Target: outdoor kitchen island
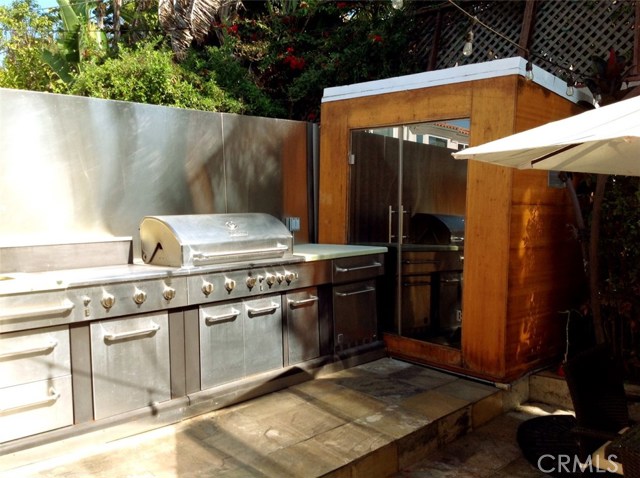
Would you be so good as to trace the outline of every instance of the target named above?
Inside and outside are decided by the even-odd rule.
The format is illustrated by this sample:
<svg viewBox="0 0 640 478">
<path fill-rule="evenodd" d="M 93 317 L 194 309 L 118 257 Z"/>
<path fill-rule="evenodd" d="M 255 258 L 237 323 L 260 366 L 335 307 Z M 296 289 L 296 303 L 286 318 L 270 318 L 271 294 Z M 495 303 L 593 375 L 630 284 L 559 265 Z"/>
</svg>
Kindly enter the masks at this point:
<svg viewBox="0 0 640 478">
<path fill-rule="evenodd" d="M 83 246 L 113 250 L 122 263 L 95 267 L 28 272 L 2 271 L 0 285 L 0 386 L 1 411 L 0 470 L 67 451 L 70 447 L 108 441 L 173 423 L 312 379 L 316 374 L 347 368 L 385 356 L 377 328 L 376 283 L 384 268 L 385 248 L 287 243 L 286 235 L 277 239 L 289 247 L 281 257 L 181 268 L 130 261 L 132 244 L 125 239 Z M 10 264 L 10 254 L 4 249 L 3 264 Z M 242 222 L 246 215 L 240 214 L 234 220 L 246 229 Z"/>
</svg>

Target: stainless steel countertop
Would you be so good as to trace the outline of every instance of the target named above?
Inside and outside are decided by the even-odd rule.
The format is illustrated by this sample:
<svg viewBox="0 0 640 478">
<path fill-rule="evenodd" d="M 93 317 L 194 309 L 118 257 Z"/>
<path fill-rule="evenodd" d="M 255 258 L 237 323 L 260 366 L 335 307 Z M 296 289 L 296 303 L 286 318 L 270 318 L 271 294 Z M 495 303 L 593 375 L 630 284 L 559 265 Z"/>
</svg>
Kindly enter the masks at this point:
<svg viewBox="0 0 640 478">
<path fill-rule="evenodd" d="M 279 260 L 273 259 L 261 261 L 225 264 L 213 266 L 186 268 L 175 268 L 145 264 L 140 259 L 130 264 L 39 272 L 19 273 L 0 273 L 0 297 L 19 294 L 52 291 L 63 291 L 68 288 L 93 286 L 102 284 L 166 278 L 170 276 L 175 277 L 181 277 L 197 274 L 244 269 L 251 267 L 259 267 L 266 264 L 273 265 L 315 261 L 370 254 L 383 253 L 387 251 L 387 247 L 369 246 L 318 244 L 303 244 L 294 246 L 293 257 Z"/>
<path fill-rule="evenodd" d="M 294 246 L 293 254 L 298 256 L 303 257 L 305 261 L 312 261 L 334 259 L 338 258 L 374 254 L 383 253 L 387 253 L 387 248 L 382 246 L 347 245 L 333 244 L 302 244 Z"/>
</svg>

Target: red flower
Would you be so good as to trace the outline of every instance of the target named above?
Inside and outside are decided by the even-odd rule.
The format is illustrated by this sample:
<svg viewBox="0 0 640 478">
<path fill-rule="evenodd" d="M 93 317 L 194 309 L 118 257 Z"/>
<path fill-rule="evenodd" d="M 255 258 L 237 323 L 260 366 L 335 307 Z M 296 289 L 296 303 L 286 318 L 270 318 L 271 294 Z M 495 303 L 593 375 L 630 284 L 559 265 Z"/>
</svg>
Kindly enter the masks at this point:
<svg viewBox="0 0 640 478">
<path fill-rule="evenodd" d="M 336 5 L 338 9 L 343 9 L 348 7 L 348 2 L 337 2 L 337 5 Z"/>
<path fill-rule="evenodd" d="M 382 36 L 378 34 L 373 34 L 375 35 L 371 35 L 371 38 L 374 43 L 382 43 L 383 41 L 383 40 Z"/>
<path fill-rule="evenodd" d="M 235 24 L 228 27 L 227 28 L 227 32 L 232 35 L 237 34 L 238 30 L 238 26 L 239 25 Z"/>
</svg>

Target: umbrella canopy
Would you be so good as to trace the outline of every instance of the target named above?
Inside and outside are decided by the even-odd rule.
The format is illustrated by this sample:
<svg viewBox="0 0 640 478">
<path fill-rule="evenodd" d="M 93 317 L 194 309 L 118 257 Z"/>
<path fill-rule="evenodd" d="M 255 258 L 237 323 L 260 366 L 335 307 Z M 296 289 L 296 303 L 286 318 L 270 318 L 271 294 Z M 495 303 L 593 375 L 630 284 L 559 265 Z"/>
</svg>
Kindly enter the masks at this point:
<svg viewBox="0 0 640 478">
<path fill-rule="evenodd" d="M 475 147 L 468 148 L 452 154 L 457 159 L 473 159 L 523 169 L 537 169 L 636 176 L 640 176 L 640 96 L 595 109 Z"/>
</svg>

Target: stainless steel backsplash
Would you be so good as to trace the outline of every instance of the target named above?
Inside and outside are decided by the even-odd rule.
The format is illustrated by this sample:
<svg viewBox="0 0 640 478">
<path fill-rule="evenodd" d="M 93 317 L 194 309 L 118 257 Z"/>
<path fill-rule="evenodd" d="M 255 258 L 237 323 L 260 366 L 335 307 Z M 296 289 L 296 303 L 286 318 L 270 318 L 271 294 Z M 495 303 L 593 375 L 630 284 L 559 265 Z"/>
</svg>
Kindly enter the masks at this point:
<svg viewBox="0 0 640 478">
<path fill-rule="evenodd" d="M 142 216 L 197 213 L 262 212 L 282 218 L 284 209 L 282 189 L 283 179 L 282 155 L 285 143 L 296 142 L 307 143 L 306 123 L 292 121 L 198 111 L 117 101 L 15 90 L 0 89 L 0 246 L 67 242 L 109 237 L 131 236 L 137 241 L 137 230 Z M 138 255 L 140 247 L 134 244 L 134 255 Z"/>
</svg>

